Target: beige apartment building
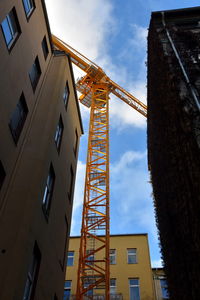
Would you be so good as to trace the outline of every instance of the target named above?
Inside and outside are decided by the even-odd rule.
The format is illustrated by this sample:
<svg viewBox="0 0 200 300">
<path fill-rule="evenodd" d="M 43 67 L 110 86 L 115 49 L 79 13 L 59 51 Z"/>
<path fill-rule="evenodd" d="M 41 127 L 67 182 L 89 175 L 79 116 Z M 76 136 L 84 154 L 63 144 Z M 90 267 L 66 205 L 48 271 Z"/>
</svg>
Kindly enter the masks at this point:
<svg viewBox="0 0 200 300">
<path fill-rule="evenodd" d="M 126 234 L 122 235 L 110 235 L 110 291 L 112 300 L 155 300 L 155 296 L 152 272 L 149 253 L 148 238 L 147 234 Z M 77 279 L 77 270 L 79 255 L 79 249 L 80 237 L 70 237 L 67 264 L 67 268 L 65 280 L 64 296 L 64 300 L 75 299 Z M 101 290 L 94 290 L 88 294 L 88 299 L 103 300 L 105 296 L 101 296 Z M 92 264 L 93 257 L 91 257 L 91 262 Z M 98 260 L 98 257 L 94 258 Z"/>
<path fill-rule="evenodd" d="M 0 299 L 5 300 L 31 299 L 46 300 L 63 298 L 63 289 L 66 263 L 65 259 L 69 235 L 78 150 L 80 136 L 83 132 L 70 58 L 62 53 L 53 51 L 49 26 L 44 1 L 40 0 L 1 0 L 0 5 L 0 136 L 0 277 Z"/>
</svg>

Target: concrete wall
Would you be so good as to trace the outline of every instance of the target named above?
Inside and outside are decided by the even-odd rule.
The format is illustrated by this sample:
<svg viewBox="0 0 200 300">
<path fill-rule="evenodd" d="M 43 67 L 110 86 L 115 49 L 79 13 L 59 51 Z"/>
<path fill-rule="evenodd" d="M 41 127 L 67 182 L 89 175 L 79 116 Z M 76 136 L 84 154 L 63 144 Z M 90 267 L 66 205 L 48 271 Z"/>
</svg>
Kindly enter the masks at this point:
<svg viewBox="0 0 200 300">
<path fill-rule="evenodd" d="M 75 130 L 80 138 L 82 130 L 74 87 L 69 58 L 65 56 L 54 56 L 51 50 L 46 21 L 44 17 L 42 1 L 35 1 L 36 8 L 27 22 L 22 1 L 1 1 L 0 8 L 0 24 L 15 4 L 15 6 L 22 33 L 9 54 L 2 34 L 0 30 L 0 72 L 1 76 L 0 85 L 0 137 L 1 141 L 0 158 L 6 172 L 6 176 L 0 192 L 0 299 L 22 299 L 28 270 L 35 241 L 36 241 L 41 253 L 41 262 L 36 289 L 35 299 L 52 299 L 56 293 L 58 299 L 62 299 L 65 265 L 66 243 L 70 228 L 73 197 L 69 197 L 71 177 L 70 172 L 71 167 L 75 173 L 78 153 L 74 154 Z M 29 111 L 17 145 L 14 142 L 8 124 L 22 92 L 23 91 Z M 45 217 L 42 208 L 42 200 L 50 163 L 52 163 L 55 173 L 55 183 L 49 217 Z M 42 73 L 35 91 L 33 91 L 28 74 L 37 54 L 39 59 Z M 64 128 L 60 152 L 58 153 L 54 140 L 56 127 L 61 114 Z M 68 104 L 66 108 L 62 97 L 66 81 L 68 81 L 70 93 Z M 43 54 L 41 43 L 45 34 L 49 49 L 49 55 L 45 61 Z"/>
<path fill-rule="evenodd" d="M 129 295 L 129 278 L 139 278 L 140 284 L 140 300 L 154 300 L 154 295 L 152 274 L 151 269 L 149 252 L 148 243 L 148 238 L 146 234 L 137 235 L 116 235 L 110 236 L 110 249 L 116 249 L 116 265 L 110 265 L 110 278 L 116 278 L 117 293 L 121 293 L 123 297 L 123 300 L 128 300 L 130 296 Z M 72 289 L 71 293 L 76 294 L 77 272 L 78 261 L 79 253 L 79 248 L 80 238 L 76 237 L 71 237 L 69 244 L 69 251 L 75 251 L 74 262 L 74 266 L 68 266 L 66 273 L 66 280 L 72 280 Z M 137 248 L 137 264 L 127 264 L 127 248 Z M 98 259 L 97 254 L 94 259 Z M 101 291 L 93 293 L 102 293 Z"/>
</svg>

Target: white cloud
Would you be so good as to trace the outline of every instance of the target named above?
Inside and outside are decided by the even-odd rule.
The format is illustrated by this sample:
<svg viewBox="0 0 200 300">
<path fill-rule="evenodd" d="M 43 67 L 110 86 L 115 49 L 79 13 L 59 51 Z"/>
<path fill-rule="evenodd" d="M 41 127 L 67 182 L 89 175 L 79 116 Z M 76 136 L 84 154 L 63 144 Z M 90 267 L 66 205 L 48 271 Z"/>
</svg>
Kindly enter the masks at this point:
<svg viewBox="0 0 200 300">
<path fill-rule="evenodd" d="M 163 263 L 161 259 L 157 259 L 159 260 L 152 260 L 151 264 L 152 266 L 152 268 L 162 268 L 163 267 Z"/>
<path fill-rule="evenodd" d="M 74 198 L 73 207 L 72 218 L 71 231 L 71 235 L 76 235 L 80 234 L 80 230 L 81 218 L 82 209 L 84 193 L 84 181 L 86 168 L 86 164 L 82 162 L 79 159 L 77 166 L 76 180 L 75 185 Z"/>
<path fill-rule="evenodd" d="M 112 6 L 109 0 L 104 0 L 56 0 L 49 0 L 46 2 L 51 28 L 52 32 L 59 37 L 68 43 L 79 51 L 84 54 L 91 59 L 96 59 L 102 52 L 105 52 L 105 44 L 104 42 L 106 37 L 113 32 L 115 24 L 112 15 Z"/>
<path fill-rule="evenodd" d="M 140 26 L 136 24 L 131 24 L 132 33 L 133 35 L 130 39 L 130 44 L 134 47 L 138 48 L 141 52 L 141 48 L 146 49 L 147 39 L 147 37 L 148 33 L 147 28 Z"/>
<path fill-rule="evenodd" d="M 59 0 L 48 0 L 46 2 L 51 28 L 52 32 L 66 42 L 92 60 L 93 60 L 103 68 L 111 79 L 126 88 L 142 101 L 146 101 L 146 97 L 145 84 L 143 84 L 142 80 L 133 82 L 128 73 L 126 64 L 124 63 L 118 66 L 113 62 L 112 57 L 108 52 L 109 38 L 111 35 L 115 34 L 118 22 L 113 18 L 113 7 L 110 0 Z M 136 126 L 139 128 L 144 128 L 146 123 L 145 118 L 131 108 L 120 100 L 118 101 L 113 100 L 111 103 L 110 113 L 112 125 L 117 128 L 119 124 L 121 129 L 128 126 Z M 126 49 L 130 49 L 130 45 L 133 49 L 133 44 L 137 44 L 139 39 L 142 37 L 142 42 L 145 35 L 145 28 L 135 25 L 131 25 L 133 33 L 133 37 L 130 39 L 128 47 L 123 47 Z M 75 78 L 82 76 L 83 74 L 79 69 L 74 70 Z M 82 110 L 82 117 L 88 119 L 87 108 Z M 110 98 L 114 98 L 112 94 Z"/>
<path fill-rule="evenodd" d="M 116 228 L 117 231 L 124 232 L 131 229 L 137 232 L 137 230 L 151 233 L 153 237 L 157 240 L 157 230 L 155 224 L 153 206 L 152 208 L 151 188 L 148 182 L 149 180 L 148 173 L 145 169 L 146 159 L 146 152 L 142 152 L 126 151 L 121 157 L 117 163 L 111 164 L 111 208 L 111 213 L 118 221 L 118 225 L 112 223 L 112 228 Z M 113 198 L 114 203 L 112 203 Z"/>
</svg>

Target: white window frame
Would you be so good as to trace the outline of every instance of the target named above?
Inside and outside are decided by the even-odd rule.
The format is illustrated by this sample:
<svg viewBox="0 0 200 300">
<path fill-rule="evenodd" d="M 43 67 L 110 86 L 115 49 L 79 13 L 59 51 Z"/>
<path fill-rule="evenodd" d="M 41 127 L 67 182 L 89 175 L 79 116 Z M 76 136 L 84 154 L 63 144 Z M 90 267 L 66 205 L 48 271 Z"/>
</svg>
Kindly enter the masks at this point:
<svg viewBox="0 0 200 300">
<path fill-rule="evenodd" d="M 116 279 L 117 278 L 110 278 L 110 293 L 111 295 L 115 295 L 117 292 Z M 114 285 L 111 285 L 111 281 L 114 281 Z M 114 291 L 115 292 L 111 292 L 112 288 Z"/>
<path fill-rule="evenodd" d="M 130 300 L 131 300 L 131 288 L 138 288 L 139 290 L 139 300 L 140 298 L 140 283 L 139 278 L 129 278 L 129 296 Z M 131 280 L 138 280 L 138 284 L 131 284 Z M 133 300 L 135 300 L 134 298 Z"/>
<path fill-rule="evenodd" d="M 127 263 L 130 264 L 137 264 L 138 263 L 137 254 L 137 248 L 128 248 L 127 251 Z M 132 255 L 135 259 L 135 262 L 129 262 L 129 257 L 131 257 Z M 136 253 L 130 253 L 128 252 L 132 250 L 136 251 L 134 252 Z"/>
<path fill-rule="evenodd" d="M 68 251 L 67 258 L 67 266 L 73 266 L 74 265 L 74 261 L 75 251 Z M 72 264 L 70 265 L 68 265 L 68 258 L 72 258 Z M 69 255 L 69 253 L 74 253 L 71 255 Z"/>
<path fill-rule="evenodd" d="M 110 249 L 109 253 L 110 261 L 110 265 L 115 265 L 116 263 L 116 249 Z M 111 256 L 114 262 L 112 264 L 111 261 Z M 111 251 L 114 251 L 114 253 L 111 253 Z"/>
</svg>

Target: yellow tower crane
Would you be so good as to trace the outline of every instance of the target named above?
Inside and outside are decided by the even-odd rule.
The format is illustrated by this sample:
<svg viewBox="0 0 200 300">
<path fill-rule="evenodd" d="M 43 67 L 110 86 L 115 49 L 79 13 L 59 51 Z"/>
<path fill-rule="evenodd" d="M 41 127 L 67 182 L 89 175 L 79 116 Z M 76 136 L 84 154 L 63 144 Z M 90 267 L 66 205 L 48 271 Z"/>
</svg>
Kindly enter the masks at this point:
<svg viewBox="0 0 200 300">
<path fill-rule="evenodd" d="M 53 43 L 55 48 L 69 54 L 73 63 L 86 73 L 76 84 L 76 88 L 81 94 L 79 101 L 90 109 L 90 116 L 88 146 L 84 196 L 82 218 L 82 222 L 77 280 L 76 300 L 89 299 L 93 299 L 93 289 L 97 290 L 102 289 L 104 294 L 103 299 L 110 300 L 109 285 L 110 278 L 109 257 L 109 237 L 110 233 L 109 216 L 109 94 L 113 94 L 126 103 L 145 117 L 147 116 L 147 106 L 140 101 L 117 84 L 111 80 L 99 66 L 55 36 L 52 36 Z"/>
</svg>

